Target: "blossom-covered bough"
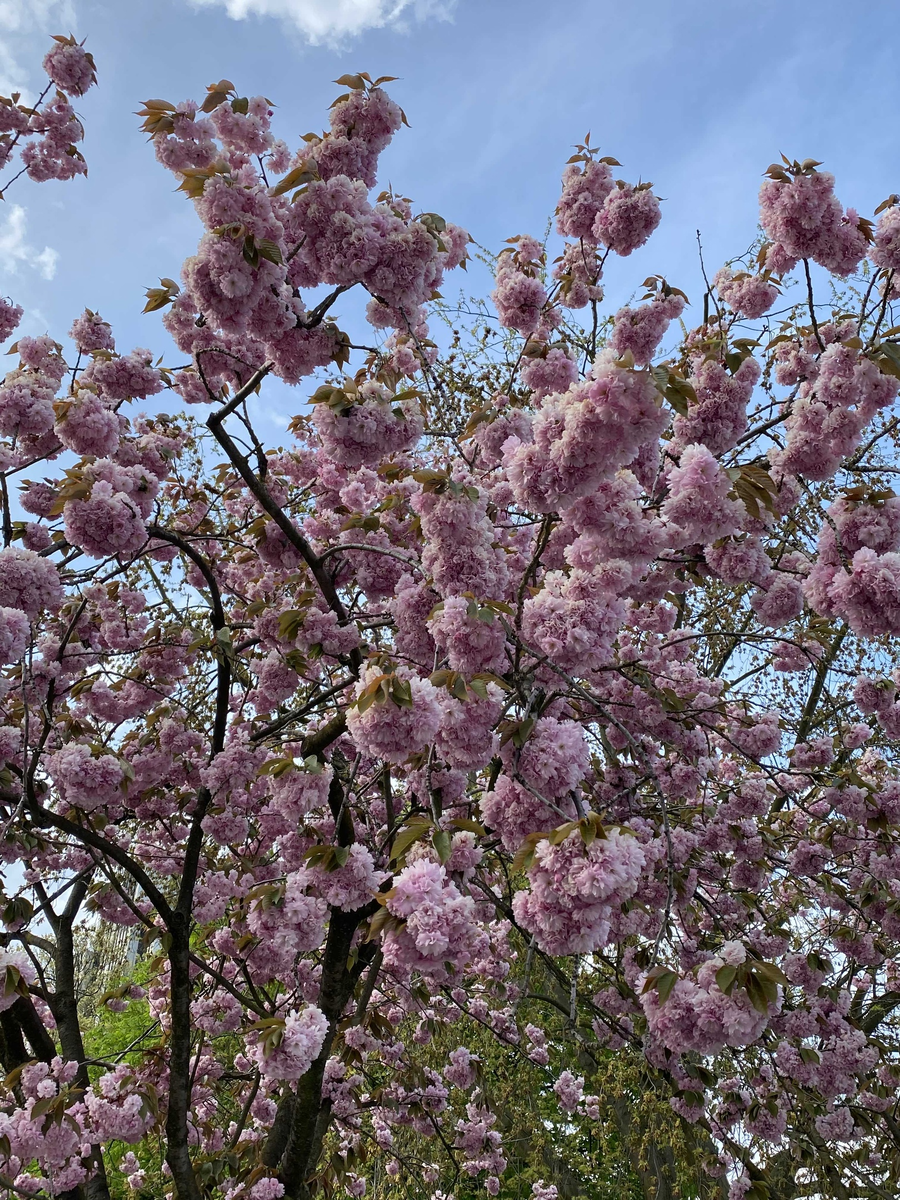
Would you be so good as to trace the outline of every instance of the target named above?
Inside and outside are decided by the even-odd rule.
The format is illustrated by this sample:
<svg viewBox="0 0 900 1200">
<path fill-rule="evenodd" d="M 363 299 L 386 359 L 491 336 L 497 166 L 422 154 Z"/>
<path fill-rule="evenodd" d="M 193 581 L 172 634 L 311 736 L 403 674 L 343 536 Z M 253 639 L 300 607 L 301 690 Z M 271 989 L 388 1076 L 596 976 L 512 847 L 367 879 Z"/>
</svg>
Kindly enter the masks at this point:
<svg viewBox="0 0 900 1200">
<path fill-rule="evenodd" d="M 900 672 L 892 672 L 892 639 L 900 633 L 900 501 L 890 489 L 898 418 L 900 207 L 892 196 L 873 224 L 842 208 L 817 162 L 775 164 L 762 187 L 760 253 L 717 272 L 692 323 L 685 293 L 652 276 L 641 301 L 601 318 L 603 264 L 641 248 L 661 219 L 653 188 L 615 179 L 615 162 L 584 143 L 566 167 L 556 221 L 560 252 L 520 235 L 498 256 L 492 306 L 442 354 L 426 323 L 446 273 L 466 263 L 469 235 L 388 191 L 373 199 L 378 157 L 405 118 L 381 85 L 364 74 L 344 77 L 327 132 L 291 148 L 272 135 L 270 103 L 218 82 L 201 105 L 148 100 L 141 114 L 160 162 L 177 176 L 203 227 L 197 253 L 147 295 L 175 346 L 122 353 L 102 316 L 85 310 L 61 342 L 20 336 L 0 394 L 3 547 L 0 551 L 0 799 L 5 882 L 0 1013 L 0 1192 L 10 1196 L 106 1197 L 124 1193 L 255 1200 L 316 1194 L 498 1195 L 512 1169 L 483 1063 L 486 1043 L 557 1105 L 565 1127 L 601 1122 L 617 1102 L 603 1076 L 631 1055 L 643 1085 L 669 1101 L 715 1196 L 887 1197 L 900 1177 L 896 1008 L 900 1005 Z M 83 171 L 72 103 L 95 79 L 83 46 L 61 38 L 44 62 L 53 86 L 34 109 L 2 100 L 2 154 L 37 182 Z M 101 1000 L 109 1011 L 146 1014 L 139 1031 L 94 1054 L 76 952 L 79 936 L 107 925 L 132 929 L 134 970 Z M 297 389 L 296 417 L 271 448 L 260 433 L 260 398 L 273 379 Z M 338 299 L 351 289 L 367 295 L 369 333 L 359 344 L 337 324 Z M 9 339 L 23 312 L 3 301 L 0 334 Z M 815 301 L 829 272 L 838 279 L 834 304 Z"/>
</svg>

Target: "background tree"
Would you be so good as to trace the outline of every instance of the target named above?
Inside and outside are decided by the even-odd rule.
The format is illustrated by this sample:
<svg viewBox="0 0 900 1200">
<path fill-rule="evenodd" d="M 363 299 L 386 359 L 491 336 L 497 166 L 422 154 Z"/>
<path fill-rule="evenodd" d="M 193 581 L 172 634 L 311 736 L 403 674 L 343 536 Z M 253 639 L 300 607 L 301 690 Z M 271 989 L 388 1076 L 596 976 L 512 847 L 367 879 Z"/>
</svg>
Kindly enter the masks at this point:
<svg viewBox="0 0 900 1200">
<path fill-rule="evenodd" d="M 836 200 L 833 179 L 808 160 L 770 166 L 760 196 L 764 245 L 716 272 L 690 325 L 685 294 L 657 276 L 611 318 L 601 314 L 603 264 L 643 246 L 661 219 L 653 187 L 614 178 L 618 163 L 584 141 L 565 168 L 553 242 L 519 235 L 496 258 L 493 296 L 453 314 L 437 291 L 471 248 L 466 232 L 389 191 L 372 199 L 378 156 L 404 120 L 379 78 L 345 75 L 325 132 L 292 149 L 273 135 L 269 102 L 219 81 L 200 105 L 148 100 L 141 114 L 161 164 L 176 174 L 203 227 L 197 253 L 147 294 L 176 350 L 120 352 L 103 317 L 85 310 L 62 343 L 21 336 L 0 394 L 3 857 L 8 863 L 2 958 L 0 1183 L 11 1196 L 145 1195 L 240 1200 L 412 1191 L 430 1196 L 588 1194 L 886 1197 L 897 1191 L 898 862 L 900 701 L 890 653 L 900 627 L 900 502 L 892 492 L 900 354 L 893 314 L 900 208 L 891 196 L 873 224 Z M 82 173 L 73 97 L 90 88 L 95 68 L 81 45 L 59 38 L 44 63 L 53 85 L 34 108 L 3 101 L 3 155 L 36 181 Z M 104 925 L 127 929 L 135 969 L 94 1001 L 83 938 Z M 267 446 L 258 429 L 259 396 L 273 379 L 300 390 L 283 446 Z M 337 302 L 352 289 L 367 295 L 366 332 L 337 324 Z M 0 307 L 4 338 L 23 314 L 10 300 Z M 429 332 L 432 305 L 456 333 Z"/>
</svg>

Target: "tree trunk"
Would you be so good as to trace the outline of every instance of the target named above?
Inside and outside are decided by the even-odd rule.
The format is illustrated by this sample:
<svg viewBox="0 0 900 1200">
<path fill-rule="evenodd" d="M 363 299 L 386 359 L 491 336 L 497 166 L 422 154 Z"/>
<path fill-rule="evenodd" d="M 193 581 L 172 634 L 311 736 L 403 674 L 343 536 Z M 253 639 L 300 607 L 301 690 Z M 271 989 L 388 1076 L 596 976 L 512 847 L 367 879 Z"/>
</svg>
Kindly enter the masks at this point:
<svg viewBox="0 0 900 1200">
<path fill-rule="evenodd" d="M 81 882 L 75 886 L 65 910 L 56 923 L 55 992 L 48 1000 L 56 1023 L 63 1057 L 78 1064 L 75 1082 L 79 1088 L 86 1089 L 90 1085 L 77 1005 L 74 953 L 73 924 L 87 890 L 87 882 Z M 88 1200 L 111 1200 L 101 1147 L 94 1144 L 91 1155 L 95 1172 L 84 1185 L 84 1193 Z"/>
<path fill-rule="evenodd" d="M 166 1161 L 171 1171 L 176 1190 L 177 1200 L 201 1200 L 190 1157 L 188 1142 L 188 1115 L 191 1095 L 190 1072 L 191 1040 L 191 992 L 189 931 L 188 922 L 181 912 L 173 914 L 169 952 L 171 1000 L 171 1025 L 169 1063 L 169 1091 L 166 1121 Z"/>
</svg>

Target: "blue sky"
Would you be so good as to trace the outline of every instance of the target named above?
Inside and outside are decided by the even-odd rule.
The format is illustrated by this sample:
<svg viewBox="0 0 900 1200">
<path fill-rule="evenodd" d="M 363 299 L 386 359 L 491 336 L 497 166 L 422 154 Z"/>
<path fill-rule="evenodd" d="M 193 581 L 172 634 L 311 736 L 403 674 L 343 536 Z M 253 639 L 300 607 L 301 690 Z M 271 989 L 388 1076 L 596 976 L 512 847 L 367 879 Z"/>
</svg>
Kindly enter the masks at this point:
<svg viewBox="0 0 900 1200">
<path fill-rule="evenodd" d="M 522 0 L 201 0 L 0 0 L 0 78 L 33 91 L 49 33 L 74 31 L 96 55 L 100 84 L 79 102 L 90 176 L 69 184 L 17 182 L 0 211 L 0 290 L 26 306 L 25 331 L 62 335 L 84 305 L 100 310 L 114 326 L 120 350 L 143 344 L 161 352 L 168 348 L 157 316 L 140 316 L 144 288 L 177 271 L 200 233 L 192 208 L 154 158 L 133 114 L 146 97 L 201 98 L 208 82 L 229 77 L 243 94 L 265 94 L 278 105 L 276 128 L 292 145 L 305 131 L 323 128 L 336 76 L 350 69 L 400 76 L 390 89 L 411 120 L 382 158 L 382 181 L 467 228 L 483 244 L 499 250 L 504 238 L 524 231 L 541 235 L 558 196 L 559 174 L 573 144 L 586 134 L 621 161 L 625 179 L 649 178 L 665 201 L 663 224 L 648 246 L 608 270 L 607 296 L 617 304 L 648 274 L 659 272 L 700 300 L 695 230 L 701 228 L 709 272 L 750 244 L 756 227 L 756 195 L 762 171 L 780 154 L 821 159 L 837 176 L 839 197 L 865 215 L 900 184 L 899 130 L 894 117 L 895 48 L 900 37 L 900 7 L 885 1 L 855 6 L 833 0 L 761 0 L 712 4 L 705 0 L 570 0 L 569 4 Z"/>
</svg>

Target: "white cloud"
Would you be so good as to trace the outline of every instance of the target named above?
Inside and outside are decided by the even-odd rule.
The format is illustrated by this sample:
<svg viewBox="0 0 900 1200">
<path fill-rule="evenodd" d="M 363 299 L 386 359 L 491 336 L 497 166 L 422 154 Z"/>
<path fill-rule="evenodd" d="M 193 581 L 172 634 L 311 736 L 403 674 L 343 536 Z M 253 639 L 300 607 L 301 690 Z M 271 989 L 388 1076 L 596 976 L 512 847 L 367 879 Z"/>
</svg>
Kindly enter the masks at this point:
<svg viewBox="0 0 900 1200">
<path fill-rule="evenodd" d="M 0 271 L 16 275 L 21 267 L 35 270 L 46 280 L 51 280 L 55 274 L 58 257 L 57 251 L 46 246 L 40 251 L 26 241 L 26 210 L 18 205 L 11 205 L 6 212 L 4 221 L 0 222 Z"/>
<path fill-rule="evenodd" d="M 368 30 L 387 26 L 404 27 L 412 21 L 431 17 L 446 18 L 456 0 L 191 0 L 194 5 L 200 7 L 221 6 L 233 19 L 244 19 L 250 16 L 275 17 L 293 25 L 311 44 L 333 44 Z"/>
<path fill-rule="evenodd" d="M 36 79 L 40 62 L 50 45 L 43 42 L 47 34 L 67 34 L 75 29 L 75 14 L 72 0 L 0 0 L 0 94 L 7 95 L 14 91 L 22 92 L 27 96 L 34 89 L 29 87 L 29 82 Z"/>
</svg>

